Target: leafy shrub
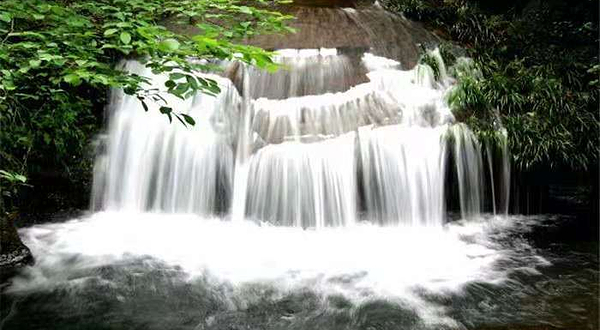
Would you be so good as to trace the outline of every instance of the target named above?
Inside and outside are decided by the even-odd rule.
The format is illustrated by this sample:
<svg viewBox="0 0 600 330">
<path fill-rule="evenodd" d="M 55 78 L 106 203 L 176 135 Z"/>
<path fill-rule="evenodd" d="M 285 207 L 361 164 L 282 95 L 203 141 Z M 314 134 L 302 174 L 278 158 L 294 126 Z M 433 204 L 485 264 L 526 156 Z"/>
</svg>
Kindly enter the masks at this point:
<svg viewBox="0 0 600 330">
<path fill-rule="evenodd" d="M 600 71 L 598 52 L 598 1 L 584 0 L 573 3 L 561 1 L 533 2 L 507 2 L 497 6 L 484 1 L 450 0 L 386 0 L 383 4 L 393 10 L 404 13 L 409 18 L 423 21 L 437 33 L 462 45 L 473 60 L 469 62 L 459 61 L 453 71 L 458 80 L 457 87 L 447 96 L 457 118 L 466 122 L 482 136 L 493 136 L 501 123 L 507 128 L 509 145 L 516 165 L 523 170 L 538 167 L 565 168 L 576 170 L 585 170 L 597 167 L 600 150 L 598 103 L 600 99 L 598 78 Z"/>
<path fill-rule="evenodd" d="M 194 125 L 194 119 L 170 108 L 155 90 L 146 90 L 146 78 L 118 70 L 114 64 L 123 57 L 136 57 L 156 73 L 167 73 L 171 78 L 165 85 L 165 91 L 184 99 L 197 92 L 216 93 L 220 90 L 215 82 L 197 73 L 210 67 L 197 61 L 189 61 L 190 57 L 205 59 L 235 59 L 271 70 L 276 68 L 270 57 L 270 53 L 255 47 L 241 45 L 235 42 L 249 35 L 260 33 L 276 33 L 288 31 L 285 23 L 290 17 L 268 10 L 265 0 L 254 1 L 261 8 L 249 7 L 238 0 L 53 0 L 3 0 L 0 4 L 0 169 L 28 174 L 44 171 L 57 171 L 73 175 L 78 172 L 89 173 L 89 162 L 83 162 L 86 147 L 102 122 L 102 112 L 108 88 L 122 88 L 126 93 L 137 96 L 144 106 L 149 102 L 162 103 L 161 111 L 169 120 L 177 119 L 186 125 Z M 162 23 L 168 18 L 186 24 L 194 24 L 202 30 L 201 34 L 191 37 L 169 31 Z"/>
</svg>

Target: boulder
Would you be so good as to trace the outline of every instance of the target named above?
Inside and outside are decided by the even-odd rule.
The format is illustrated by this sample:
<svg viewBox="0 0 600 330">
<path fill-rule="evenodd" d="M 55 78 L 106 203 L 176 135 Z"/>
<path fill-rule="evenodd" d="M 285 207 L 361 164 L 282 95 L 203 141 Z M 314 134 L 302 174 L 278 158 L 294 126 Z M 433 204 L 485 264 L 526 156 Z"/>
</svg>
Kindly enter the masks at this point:
<svg viewBox="0 0 600 330">
<path fill-rule="evenodd" d="M 0 215 L 0 282 L 4 281 L 15 274 L 17 270 L 25 266 L 33 263 L 33 257 L 28 247 L 23 244 L 13 223 L 12 219 L 4 215 Z"/>
</svg>

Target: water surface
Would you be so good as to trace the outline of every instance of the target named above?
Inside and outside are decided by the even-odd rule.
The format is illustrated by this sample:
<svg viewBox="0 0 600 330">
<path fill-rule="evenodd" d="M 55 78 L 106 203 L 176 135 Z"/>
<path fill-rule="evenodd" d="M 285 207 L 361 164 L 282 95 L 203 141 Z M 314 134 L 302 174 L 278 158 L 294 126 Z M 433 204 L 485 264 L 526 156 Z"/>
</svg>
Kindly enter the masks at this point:
<svg viewBox="0 0 600 330">
<path fill-rule="evenodd" d="M 2 293 L 2 329 L 516 329 L 596 329 L 598 325 L 598 243 L 574 243 L 551 236 L 576 219 L 545 216 L 526 217 L 512 216 L 507 218 L 486 216 L 474 220 L 453 222 L 441 228 L 423 227 L 378 227 L 364 222 L 352 227 L 315 230 L 274 226 L 247 221 L 232 222 L 189 215 L 169 215 L 119 212 L 95 214 L 68 222 L 34 226 L 20 231 L 38 261 L 35 265 L 24 270 Z"/>
</svg>

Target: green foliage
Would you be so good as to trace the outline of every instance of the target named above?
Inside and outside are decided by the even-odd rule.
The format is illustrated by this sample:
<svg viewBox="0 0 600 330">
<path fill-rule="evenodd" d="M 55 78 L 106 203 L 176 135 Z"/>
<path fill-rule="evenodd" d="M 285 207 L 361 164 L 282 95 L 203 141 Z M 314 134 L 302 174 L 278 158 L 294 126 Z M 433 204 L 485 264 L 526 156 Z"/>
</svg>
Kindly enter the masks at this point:
<svg viewBox="0 0 600 330">
<path fill-rule="evenodd" d="M 501 67 L 496 63 L 489 63 L 483 68 L 486 72 L 472 65 L 471 71 L 455 69 L 458 85 L 448 94 L 448 99 L 458 118 L 467 122 L 483 134 L 498 127 L 492 124 L 495 119 L 501 121 L 510 133 L 509 142 L 517 165 L 522 168 L 529 168 L 542 163 L 550 167 L 565 166 L 575 169 L 584 169 L 597 160 L 598 147 L 596 133 L 600 129 L 596 112 L 586 110 L 586 106 L 592 106 L 588 102 L 598 103 L 597 93 L 585 95 L 574 95 L 556 78 L 552 79 L 551 67 L 525 67 L 522 61 L 515 60 Z M 491 109 L 498 109 L 499 117 Z"/>
<path fill-rule="evenodd" d="M 8 172 L 3 170 L 0 170 L 0 179 L 6 181 L 11 184 L 24 184 L 27 180 L 25 176 L 17 173 Z"/>
<path fill-rule="evenodd" d="M 419 59 L 419 63 L 427 65 L 432 69 L 434 74 L 434 77 L 437 81 L 440 77 L 440 69 L 438 63 L 438 61 L 434 58 L 435 57 L 428 52 L 423 54 Z"/>
<path fill-rule="evenodd" d="M 149 102 L 160 103 L 161 111 L 169 120 L 176 119 L 185 125 L 195 125 L 194 119 L 178 112 L 165 103 L 158 90 L 147 90 L 146 78 L 119 70 L 115 65 L 122 57 L 133 57 L 138 59 L 155 73 L 170 74 L 163 90 L 181 98 L 186 98 L 198 92 L 213 94 L 220 92 L 217 83 L 199 73 L 214 68 L 204 62 L 188 60 L 194 58 L 209 60 L 237 60 L 274 71 L 277 67 L 271 60 L 271 53 L 258 48 L 239 44 L 240 39 L 258 33 L 277 33 L 290 31 L 284 24 L 290 17 L 268 10 L 267 4 L 273 1 L 255 0 L 256 8 L 246 6 L 247 1 L 229 0 L 53 0 L 5 0 L 0 3 L 0 158 L 4 169 L 28 173 L 52 169 L 69 173 L 88 170 L 89 163 L 83 162 L 86 146 L 102 122 L 102 111 L 109 88 L 121 88 L 128 94 L 136 96 L 146 109 Z M 167 19 L 179 24 L 194 24 L 203 32 L 192 37 L 172 32 L 163 25 Z"/>
<path fill-rule="evenodd" d="M 1 192 L 0 201 L 0 211 L 4 206 L 3 199 L 12 200 L 17 196 L 19 187 L 24 186 L 28 186 L 27 182 L 27 178 L 23 175 L 18 173 L 5 171 L 6 170 L 0 170 L 0 194 Z M 7 209 L 9 210 L 12 209 L 12 205 L 8 205 Z"/>
<path fill-rule="evenodd" d="M 467 123 L 482 136 L 491 136 L 502 122 L 508 132 L 508 140 L 516 166 L 525 169 L 536 167 L 565 168 L 583 170 L 597 167 L 600 148 L 598 137 L 600 122 L 598 111 L 600 68 L 598 54 L 598 1 L 588 0 L 571 3 L 562 1 L 532 2 L 509 2 L 494 5 L 484 1 L 450 0 L 389 0 L 384 2 L 389 8 L 403 13 L 409 18 L 421 20 L 443 38 L 451 39 L 465 47 L 472 61 L 458 61 L 451 73 L 457 78 L 458 84 L 447 97 L 457 118 Z"/>
</svg>

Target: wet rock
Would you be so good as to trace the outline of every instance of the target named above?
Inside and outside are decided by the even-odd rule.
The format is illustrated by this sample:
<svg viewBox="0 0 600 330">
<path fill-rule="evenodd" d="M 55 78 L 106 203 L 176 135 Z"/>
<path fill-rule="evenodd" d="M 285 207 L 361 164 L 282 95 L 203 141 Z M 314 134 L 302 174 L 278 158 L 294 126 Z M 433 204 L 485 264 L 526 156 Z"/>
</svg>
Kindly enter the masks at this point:
<svg viewBox="0 0 600 330">
<path fill-rule="evenodd" d="M 412 310 L 399 304 L 381 300 L 374 300 L 366 303 L 359 307 L 355 314 L 355 323 L 354 325 L 356 329 L 365 330 L 378 329 L 376 330 L 409 329 L 420 328 L 420 320 L 416 313 Z"/>
<path fill-rule="evenodd" d="M 28 247 L 23 244 L 14 225 L 12 220 L 5 216 L 0 216 L 0 282 L 2 282 L 14 275 L 16 271 L 22 267 L 33 263 L 33 257 Z"/>
<path fill-rule="evenodd" d="M 342 52 L 357 52 L 362 53 L 365 49 L 376 55 L 385 57 L 399 61 L 404 69 L 411 69 L 417 64 L 419 56 L 419 45 L 432 44 L 438 44 L 441 40 L 418 23 L 411 21 L 387 11 L 377 5 L 372 4 L 368 1 L 349 1 L 301 0 L 294 5 L 271 8 L 293 16 L 295 18 L 287 24 L 296 30 L 296 33 L 280 34 L 276 35 L 270 34 L 259 35 L 246 39 L 244 43 L 270 50 L 281 49 L 308 49 L 335 48 Z M 201 32 L 196 26 L 181 24 L 172 19 L 164 22 L 165 26 L 178 33 L 189 35 L 195 35 Z M 341 2 L 345 4 L 340 7 Z"/>
<path fill-rule="evenodd" d="M 353 6 L 356 1 L 348 0 L 294 0 L 294 4 L 299 5 L 305 6 L 328 7 L 344 7 Z"/>
</svg>

